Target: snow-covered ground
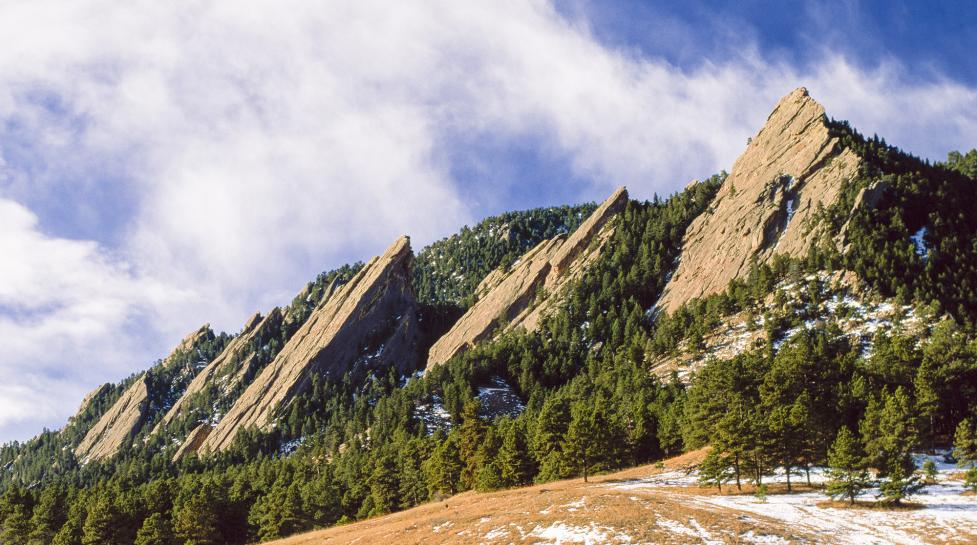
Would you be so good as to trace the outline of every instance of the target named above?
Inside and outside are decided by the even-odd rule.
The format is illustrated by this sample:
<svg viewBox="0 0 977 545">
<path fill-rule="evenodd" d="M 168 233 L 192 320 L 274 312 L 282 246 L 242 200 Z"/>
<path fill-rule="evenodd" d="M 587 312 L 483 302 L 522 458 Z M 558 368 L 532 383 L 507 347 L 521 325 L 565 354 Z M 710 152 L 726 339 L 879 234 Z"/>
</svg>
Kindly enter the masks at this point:
<svg viewBox="0 0 977 545">
<path fill-rule="evenodd" d="M 929 456 L 920 454 L 915 457 L 918 467 L 927 459 L 934 460 L 938 472 L 934 483 L 926 485 L 919 494 L 909 499 L 910 507 L 899 509 L 872 508 L 861 506 L 854 508 L 834 508 L 820 490 L 788 494 L 770 494 L 762 501 L 751 495 L 732 495 L 690 494 L 689 501 L 696 505 L 720 508 L 724 511 L 740 512 L 741 516 L 772 519 L 797 530 L 801 534 L 817 536 L 818 541 L 832 543 L 877 544 L 972 543 L 977 533 L 977 496 L 964 494 L 965 490 L 959 478 L 961 469 L 945 461 L 944 454 Z M 670 487 L 685 488 L 698 486 L 697 472 L 671 471 L 644 478 L 609 484 L 612 488 L 631 491 L 650 490 Z M 702 527 L 692 519 L 686 521 L 663 519 L 658 524 L 669 528 L 675 535 L 693 537 L 695 542 L 711 542 L 710 538 L 698 530 Z M 741 536 L 746 543 L 789 543 L 782 538 L 773 536 Z M 823 483 L 826 479 L 824 468 L 813 468 L 811 474 L 811 484 Z M 787 477 L 782 470 L 767 479 L 767 483 L 785 483 Z M 859 500 L 874 500 L 878 494 L 877 488 L 864 491 Z M 797 484 L 807 482 L 802 472 L 791 478 Z"/>
</svg>

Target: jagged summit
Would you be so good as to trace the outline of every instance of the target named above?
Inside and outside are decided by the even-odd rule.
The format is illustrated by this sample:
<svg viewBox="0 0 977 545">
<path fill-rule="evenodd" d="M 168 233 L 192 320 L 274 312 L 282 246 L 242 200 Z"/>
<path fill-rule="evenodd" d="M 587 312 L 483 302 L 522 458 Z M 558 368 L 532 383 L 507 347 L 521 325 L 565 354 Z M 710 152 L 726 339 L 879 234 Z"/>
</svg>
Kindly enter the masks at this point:
<svg viewBox="0 0 977 545">
<path fill-rule="evenodd" d="M 672 312 L 690 299 L 715 293 L 725 289 L 731 279 L 747 274 L 751 261 L 762 262 L 779 253 L 797 257 L 805 254 L 809 247 L 822 234 L 813 218 L 820 205 L 828 206 L 838 200 L 843 184 L 855 176 L 861 160 L 852 150 L 843 147 L 838 139 L 830 134 L 824 108 L 809 95 L 807 89 L 799 87 L 781 99 L 768 117 L 766 123 L 750 141 L 744 153 L 737 159 L 708 212 L 695 219 L 685 234 L 680 261 L 657 306 L 661 310 Z"/>
<path fill-rule="evenodd" d="M 275 358 L 255 379 L 201 444 L 200 451 L 213 452 L 228 448 L 240 430 L 253 426 L 264 428 L 270 425 L 280 409 L 310 386 L 313 375 L 339 377 L 351 370 L 393 366 L 402 372 L 414 368 L 416 347 L 418 341 L 417 306 L 410 283 L 410 267 L 413 256 L 409 237 L 403 235 L 380 256 L 374 258 L 357 274 L 320 305 Z"/>
<path fill-rule="evenodd" d="M 612 232 L 610 221 L 626 206 L 628 195 L 626 188 L 620 187 L 598 207 L 584 223 L 568 237 L 563 235 L 541 242 L 516 262 L 508 271 L 496 270 L 485 278 L 476 291 L 480 298 L 430 349 L 426 368 L 430 369 L 445 362 L 477 342 L 495 334 L 500 319 L 508 324 L 507 329 L 522 327 L 529 331 L 536 330 L 541 319 L 558 301 L 562 288 L 582 275 L 587 266 L 599 255 L 600 249 Z M 547 293 L 545 297 L 538 297 L 540 289 Z"/>
</svg>

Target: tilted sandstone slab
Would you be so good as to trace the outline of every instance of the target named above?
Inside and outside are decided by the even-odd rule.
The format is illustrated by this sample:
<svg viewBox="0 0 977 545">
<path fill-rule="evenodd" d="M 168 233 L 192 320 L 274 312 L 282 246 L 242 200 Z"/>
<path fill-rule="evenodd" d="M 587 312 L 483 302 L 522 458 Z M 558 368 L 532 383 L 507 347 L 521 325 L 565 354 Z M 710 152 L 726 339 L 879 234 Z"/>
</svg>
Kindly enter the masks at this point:
<svg viewBox="0 0 977 545">
<path fill-rule="evenodd" d="M 109 457 L 115 454 L 121 446 L 135 434 L 143 420 L 148 403 L 148 390 L 145 372 L 123 394 L 119 399 L 99 420 L 91 429 L 75 449 L 75 456 L 83 463 Z"/>
<path fill-rule="evenodd" d="M 240 430 L 253 426 L 266 430 L 284 406 L 293 398 L 307 389 L 315 375 L 338 377 L 350 370 L 394 366 L 401 371 L 412 370 L 416 364 L 416 345 L 418 341 L 417 306 L 410 283 L 411 252 L 409 238 L 402 237 L 386 250 L 382 256 L 374 259 L 315 310 L 276 357 L 254 380 L 217 425 L 201 447 L 201 452 L 214 452 L 228 448 Z"/>
<path fill-rule="evenodd" d="M 191 431 L 185 440 L 180 446 L 172 458 L 172 462 L 176 462 L 188 455 L 197 451 L 207 438 L 213 429 L 208 423 L 202 423 Z"/>
<path fill-rule="evenodd" d="M 752 138 L 745 152 L 737 159 L 709 209 L 692 222 L 685 235 L 679 263 L 656 306 L 658 310 L 672 312 L 691 299 L 717 293 L 725 289 L 731 280 L 747 274 L 752 261 L 765 262 L 775 255 L 803 256 L 822 233 L 814 217 L 820 205 L 829 206 L 839 198 L 842 185 L 856 175 L 861 161 L 859 157 L 830 134 L 823 107 L 811 98 L 806 89 L 800 87 L 781 99 L 758 134 Z"/>
<path fill-rule="evenodd" d="M 531 331 L 537 328 L 542 317 L 556 305 L 562 289 L 583 273 L 589 263 L 599 255 L 599 249 L 612 233 L 611 221 L 626 205 L 629 195 L 624 187 L 618 189 L 603 203 L 568 237 L 563 235 L 541 242 L 517 261 L 508 271 L 493 271 L 479 285 L 475 292 L 481 296 L 443 337 L 434 343 L 429 352 L 426 369 L 430 369 L 447 361 L 476 343 L 495 334 L 500 324 L 507 324 L 507 329 L 522 327 Z M 540 300 L 539 294 L 548 295 Z"/>
<path fill-rule="evenodd" d="M 144 372 L 100 418 L 84 437 L 75 450 L 76 457 L 84 463 L 93 460 L 108 458 L 117 453 L 122 446 L 138 432 L 145 419 L 149 401 L 148 375 Z M 213 333 L 207 323 L 182 339 L 167 358 L 158 363 L 164 367 L 170 364 L 176 355 L 197 349 L 198 343 L 213 338 Z"/>
<path fill-rule="evenodd" d="M 230 342 L 220 354 L 197 374 L 187 387 L 183 394 L 173 405 L 154 430 L 154 434 L 166 427 L 184 412 L 193 397 L 218 380 L 222 380 L 221 387 L 226 392 L 231 391 L 249 378 L 248 373 L 256 358 L 251 342 L 277 332 L 282 320 L 282 311 L 276 307 L 265 318 L 256 312 L 246 323 L 241 333 Z"/>
</svg>

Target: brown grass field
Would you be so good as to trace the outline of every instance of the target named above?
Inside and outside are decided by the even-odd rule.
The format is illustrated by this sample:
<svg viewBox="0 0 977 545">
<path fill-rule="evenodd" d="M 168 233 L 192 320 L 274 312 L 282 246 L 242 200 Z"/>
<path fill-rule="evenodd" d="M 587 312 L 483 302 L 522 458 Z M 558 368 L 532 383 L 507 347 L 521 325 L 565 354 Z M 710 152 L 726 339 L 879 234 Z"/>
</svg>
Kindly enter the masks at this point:
<svg viewBox="0 0 977 545">
<path fill-rule="evenodd" d="M 273 542 L 277 545 L 362 544 L 420 544 L 555 543 L 560 529 L 574 531 L 576 539 L 563 538 L 563 543 L 701 543 L 710 539 L 730 544 L 754 542 L 758 536 L 779 536 L 791 541 L 819 542 L 815 536 L 794 533 L 776 520 L 750 515 L 732 514 L 720 508 L 688 502 L 691 494 L 701 495 L 714 494 L 714 490 L 695 487 L 673 487 L 656 490 L 623 490 L 612 486 L 659 473 L 687 468 L 698 462 L 703 454 L 699 451 L 668 460 L 663 467 L 649 465 L 591 478 L 589 483 L 574 479 L 517 489 L 486 493 L 466 492 L 439 502 L 428 503 L 409 510 L 351 524 L 308 533 Z M 697 536 L 698 528 L 685 526 L 691 519 L 704 530 Z"/>
</svg>

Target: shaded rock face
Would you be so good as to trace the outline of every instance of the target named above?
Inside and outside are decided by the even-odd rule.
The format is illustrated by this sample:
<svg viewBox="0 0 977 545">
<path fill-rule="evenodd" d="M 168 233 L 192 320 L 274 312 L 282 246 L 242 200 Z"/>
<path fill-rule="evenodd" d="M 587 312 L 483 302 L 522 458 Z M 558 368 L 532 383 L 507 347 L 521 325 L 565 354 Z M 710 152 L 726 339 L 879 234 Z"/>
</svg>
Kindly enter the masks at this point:
<svg viewBox="0 0 977 545">
<path fill-rule="evenodd" d="M 203 423 L 191 431 L 185 440 L 178 449 L 172 458 L 172 462 L 177 462 L 185 456 L 198 450 L 210 434 L 213 428 L 208 423 Z"/>
<path fill-rule="evenodd" d="M 509 271 L 494 270 L 481 282 L 475 292 L 479 298 L 445 335 L 435 342 L 429 351 L 426 369 L 430 369 L 447 361 L 476 343 L 495 334 L 500 323 L 507 323 L 507 330 L 521 327 L 531 331 L 537 328 L 543 316 L 559 303 L 563 289 L 582 274 L 586 268 L 599 254 L 600 249 L 613 232 L 612 220 L 626 205 L 628 198 L 626 188 L 617 189 L 571 236 L 561 236 L 541 242 L 517 261 Z"/>
<path fill-rule="evenodd" d="M 114 455 L 124 443 L 130 439 L 138 430 L 144 418 L 149 399 L 146 375 L 142 375 L 123 394 L 119 399 L 99 420 L 86 435 L 75 449 L 75 456 L 83 463 L 93 460 L 103 459 Z"/>
<path fill-rule="evenodd" d="M 148 377 L 144 372 L 101 417 L 85 436 L 74 451 L 77 458 L 83 463 L 93 460 L 108 458 L 117 453 L 121 447 L 137 433 L 145 421 L 146 413 L 150 403 Z M 200 342 L 213 338 L 213 330 L 206 324 L 185 337 L 159 365 L 166 367 L 173 361 L 175 355 L 195 350 Z M 108 387 L 104 386 L 93 392 L 82 405 L 82 410 L 96 397 Z"/>
<path fill-rule="evenodd" d="M 284 406 L 297 395 L 306 391 L 315 375 L 338 377 L 351 370 L 364 372 L 368 369 L 392 366 L 402 373 L 416 368 L 416 354 L 419 335 L 417 324 L 417 305 L 410 283 L 410 270 L 412 255 L 408 237 L 402 237 L 386 250 L 382 256 L 373 259 L 351 280 L 337 289 L 309 318 L 293 336 L 278 355 L 254 380 L 219 423 L 201 447 L 201 452 L 213 452 L 229 448 L 240 429 L 253 426 L 266 430 Z"/>
<path fill-rule="evenodd" d="M 240 385 L 253 378 L 253 367 L 257 359 L 251 348 L 254 340 L 262 338 L 277 331 L 283 319 L 281 310 L 276 307 L 265 318 L 256 312 L 246 323 L 241 333 L 225 347 L 221 354 L 200 371 L 190 383 L 184 393 L 173 405 L 154 430 L 154 434 L 167 426 L 183 413 L 190 400 L 197 394 L 220 379 L 223 392 L 231 392 Z"/>
<path fill-rule="evenodd" d="M 748 274 L 752 259 L 763 263 L 778 253 L 798 257 L 806 254 L 810 245 L 823 234 L 815 218 L 819 205 L 829 206 L 839 198 L 842 186 L 857 174 L 861 159 L 829 134 L 823 107 L 811 98 L 806 89 L 800 87 L 781 99 L 762 128 L 735 163 L 709 210 L 694 220 L 685 234 L 680 261 L 657 305 L 657 309 L 673 312 L 690 299 L 716 293 L 725 289 L 731 280 Z"/>
</svg>

